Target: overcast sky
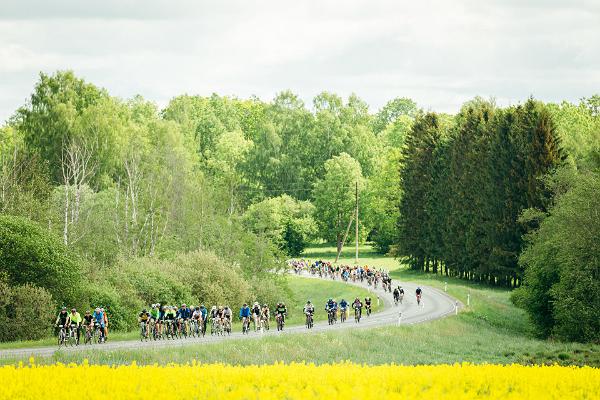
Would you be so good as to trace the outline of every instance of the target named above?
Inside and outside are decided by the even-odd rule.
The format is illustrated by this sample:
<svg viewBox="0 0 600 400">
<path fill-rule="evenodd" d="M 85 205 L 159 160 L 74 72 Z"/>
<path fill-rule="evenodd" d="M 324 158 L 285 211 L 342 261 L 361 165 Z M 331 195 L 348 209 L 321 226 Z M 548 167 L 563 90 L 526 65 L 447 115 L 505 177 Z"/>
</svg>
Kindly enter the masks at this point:
<svg viewBox="0 0 600 400">
<path fill-rule="evenodd" d="M 270 101 L 279 90 L 292 89 L 310 105 L 313 96 L 324 89 L 345 96 L 354 92 L 364 99 L 374 111 L 393 97 L 412 97 L 422 108 L 455 113 L 463 102 L 476 96 L 493 97 L 501 104 L 517 103 L 530 95 L 546 101 L 575 100 L 600 92 L 600 0 L 516 0 L 370 1 L 284 0 L 265 1 L 193 0 L 109 0 L 95 1 L 73 0 L 0 0 L 0 122 L 9 117 L 28 97 L 39 73 L 67 69 L 123 98 L 139 94 L 164 106 L 170 98 L 182 93 L 208 95 L 213 92 L 245 98 L 253 94 Z"/>
</svg>

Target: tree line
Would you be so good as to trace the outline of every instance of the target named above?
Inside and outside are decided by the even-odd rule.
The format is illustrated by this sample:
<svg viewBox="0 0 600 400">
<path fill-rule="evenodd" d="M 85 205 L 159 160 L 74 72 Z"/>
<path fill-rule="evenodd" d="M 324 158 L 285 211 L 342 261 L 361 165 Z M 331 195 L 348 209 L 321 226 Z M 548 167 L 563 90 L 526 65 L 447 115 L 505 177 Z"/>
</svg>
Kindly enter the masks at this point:
<svg viewBox="0 0 600 400">
<path fill-rule="evenodd" d="M 417 116 L 401 153 L 399 190 L 402 194 L 395 253 L 404 258 L 413 269 L 508 287 L 523 286 L 513 295 L 514 301 L 529 312 L 539 334 L 573 340 L 597 340 L 600 317 L 600 278 L 597 260 L 597 220 L 589 213 L 600 204 L 595 191 L 599 183 L 597 158 L 600 135 L 596 96 L 575 107 L 569 104 L 549 105 L 530 99 L 521 105 L 499 108 L 493 102 L 477 99 L 465 104 L 449 124 L 434 113 L 422 113 Z M 574 330 L 571 324 L 579 324 Z"/>
</svg>

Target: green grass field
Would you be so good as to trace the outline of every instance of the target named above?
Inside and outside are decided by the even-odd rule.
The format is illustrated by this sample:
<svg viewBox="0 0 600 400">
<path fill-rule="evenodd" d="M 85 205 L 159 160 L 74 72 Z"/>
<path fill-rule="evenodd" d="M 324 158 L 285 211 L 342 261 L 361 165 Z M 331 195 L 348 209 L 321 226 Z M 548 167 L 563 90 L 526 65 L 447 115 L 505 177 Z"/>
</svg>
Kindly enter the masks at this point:
<svg viewBox="0 0 600 400">
<path fill-rule="evenodd" d="M 563 343 L 535 339 L 531 333 L 531 326 L 524 312 L 513 305 L 509 300 L 510 292 L 504 289 L 495 289 L 459 280 L 419 273 L 400 268 L 397 261 L 364 251 L 365 257 L 361 263 L 395 269 L 392 273 L 395 279 L 416 282 L 443 290 L 445 281 L 448 285 L 448 293 L 466 303 L 469 294 L 472 302 L 456 316 L 412 326 L 393 326 L 371 329 L 348 330 L 314 334 L 285 335 L 280 337 L 266 337 L 260 340 L 233 340 L 215 344 L 173 348 L 99 352 L 88 351 L 74 354 L 61 353 L 40 362 L 80 362 L 86 357 L 91 363 L 163 363 L 173 362 L 184 363 L 194 359 L 201 362 L 222 362 L 236 364 L 248 364 L 301 361 L 323 363 L 349 360 L 360 363 L 377 364 L 387 363 L 408 364 L 428 364 L 466 362 L 479 363 L 588 365 L 600 367 L 600 346 L 591 344 Z M 292 291 L 304 297 L 296 299 L 296 306 L 304 302 L 307 293 L 314 299 L 328 297 L 317 287 L 294 277 L 290 279 Z M 333 247 L 319 246 L 308 250 L 305 258 L 333 259 L 336 255 Z M 332 291 L 341 283 L 322 282 Z"/>
</svg>

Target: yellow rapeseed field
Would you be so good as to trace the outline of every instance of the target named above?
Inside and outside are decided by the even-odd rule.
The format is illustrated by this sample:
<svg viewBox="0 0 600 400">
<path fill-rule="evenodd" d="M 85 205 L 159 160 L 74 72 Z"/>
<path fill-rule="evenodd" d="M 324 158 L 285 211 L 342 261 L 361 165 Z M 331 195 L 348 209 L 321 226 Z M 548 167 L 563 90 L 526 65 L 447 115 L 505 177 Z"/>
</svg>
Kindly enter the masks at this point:
<svg viewBox="0 0 600 400">
<path fill-rule="evenodd" d="M 426 366 L 398 366 L 392 365 L 372 366 L 344 363 L 317 366 L 312 364 L 279 364 L 259 366 L 235 366 L 219 364 L 159 365 L 143 366 L 132 365 L 118 366 L 88 365 L 64 365 L 36 366 L 31 359 L 31 365 L 5 366 L 0 368 L 0 399 L 64 399 L 73 397 L 87 399 L 208 399 L 344 399 L 378 399 L 451 399 L 455 400 L 478 398 L 503 399 L 600 399 L 600 370 L 591 367 L 471 365 L 465 364 Z"/>
</svg>

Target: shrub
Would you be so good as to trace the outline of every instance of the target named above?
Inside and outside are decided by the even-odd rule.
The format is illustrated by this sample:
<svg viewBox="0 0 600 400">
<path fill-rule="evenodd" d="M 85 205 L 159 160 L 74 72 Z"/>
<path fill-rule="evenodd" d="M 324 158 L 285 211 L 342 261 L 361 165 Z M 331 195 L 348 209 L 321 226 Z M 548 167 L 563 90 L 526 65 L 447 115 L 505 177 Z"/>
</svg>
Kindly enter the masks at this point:
<svg viewBox="0 0 600 400">
<path fill-rule="evenodd" d="M 67 301 L 74 301 L 76 297 L 80 278 L 80 272 L 79 265 L 74 260 L 65 246 L 61 243 L 59 239 L 35 223 L 25 218 L 20 217 L 1 215 L 0 220 L 0 271 L 7 274 L 9 284 L 15 286 L 19 285 L 30 284 L 47 289 L 55 299 Z"/>
<path fill-rule="evenodd" d="M 15 286 L 11 287 L 8 282 L 7 276 L 5 275 L 0 278 L 0 341 L 29 340 L 39 339 L 45 337 L 50 333 L 54 315 L 55 307 L 51 294 L 45 289 L 28 284 Z"/>
</svg>

